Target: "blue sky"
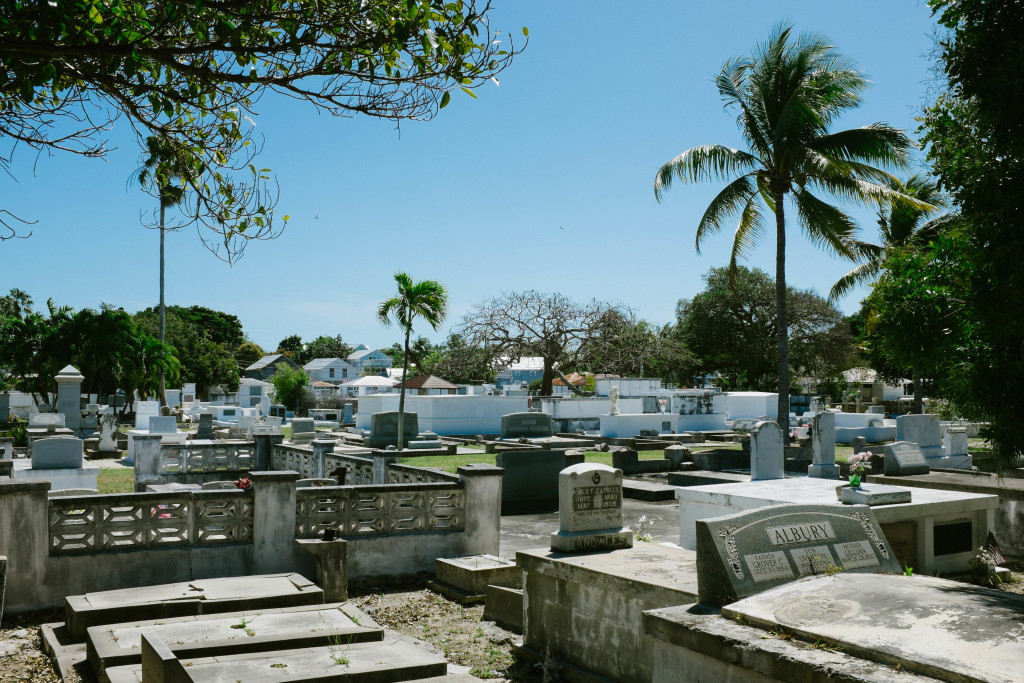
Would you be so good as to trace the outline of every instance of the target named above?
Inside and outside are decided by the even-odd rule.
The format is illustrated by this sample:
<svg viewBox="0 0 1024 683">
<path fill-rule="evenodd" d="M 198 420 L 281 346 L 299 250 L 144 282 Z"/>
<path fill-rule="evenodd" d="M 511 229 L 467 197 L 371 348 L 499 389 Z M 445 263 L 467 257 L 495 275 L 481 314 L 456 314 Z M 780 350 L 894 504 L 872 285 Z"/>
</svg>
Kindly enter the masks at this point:
<svg viewBox="0 0 1024 683">
<path fill-rule="evenodd" d="M 206 252 L 192 229 L 167 237 L 167 303 L 204 305 L 238 315 L 251 339 L 271 350 L 283 336 L 341 335 L 349 342 L 384 347 L 400 339 L 397 330 L 380 327 L 375 318 L 376 303 L 392 294 L 396 269 L 444 284 L 451 294 L 451 315 L 441 331 L 415 330 L 438 342 L 474 303 L 510 290 L 557 291 L 578 300 L 605 299 L 629 306 L 641 317 L 660 324 L 673 320 L 676 301 L 699 292 L 707 269 L 727 264 L 731 234 L 710 239 L 699 256 L 694 249 L 694 226 L 720 184 L 675 185 L 661 205 L 653 198 L 652 181 L 659 166 L 692 145 L 716 143 L 741 147 L 734 114 L 724 112 L 712 80 L 726 58 L 749 53 L 779 21 L 789 20 L 798 31 L 819 31 L 859 64 L 873 82 L 861 106 L 838 123 L 845 129 L 881 120 L 915 133 L 915 117 L 933 93 L 933 19 L 923 1 L 800 2 L 722 1 L 715 3 L 497 0 L 491 23 L 522 41 L 521 26 L 530 27 L 530 45 L 493 84 L 478 90 L 478 100 L 455 92 L 451 103 L 434 121 L 401 123 L 400 135 L 393 122 L 319 115 L 309 106 L 270 96 L 258 103 L 257 131 L 266 138 L 260 165 L 272 168 L 281 188 L 280 210 L 293 217 L 280 239 L 250 245 L 243 259 L 231 268 Z M 0 242 L 0 290 L 18 286 L 43 305 L 48 296 L 79 309 L 109 303 L 133 312 L 158 302 L 158 234 L 139 225 L 154 203 L 130 184 L 141 155 L 123 120 L 111 139 L 118 148 L 105 161 L 17 152 L 0 207 L 36 221 L 31 239 Z M 789 284 L 825 292 L 850 266 L 814 249 L 792 226 L 787 254 Z M 767 239 L 747 263 L 774 273 L 774 239 Z M 865 238 L 877 235 L 871 212 L 858 212 Z M 864 292 L 855 292 L 839 304 L 846 313 L 856 309 Z"/>
</svg>

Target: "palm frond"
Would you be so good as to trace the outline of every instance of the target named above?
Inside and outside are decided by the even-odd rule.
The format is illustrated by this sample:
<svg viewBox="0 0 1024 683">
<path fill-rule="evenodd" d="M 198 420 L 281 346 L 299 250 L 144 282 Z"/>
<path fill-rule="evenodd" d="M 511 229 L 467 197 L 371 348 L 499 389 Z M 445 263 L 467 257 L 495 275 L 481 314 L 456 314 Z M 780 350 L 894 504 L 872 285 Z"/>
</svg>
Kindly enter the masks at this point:
<svg viewBox="0 0 1024 683">
<path fill-rule="evenodd" d="M 858 228 L 852 219 L 840 209 L 817 198 L 805 188 L 795 188 L 793 194 L 801 227 L 806 236 L 818 246 L 835 254 L 852 260 L 856 258 L 856 247 L 855 236 Z"/>
<path fill-rule="evenodd" d="M 692 148 L 675 157 L 659 169 L 654 184 L 655 197 L 660 202 L 664 192 L 671 186 L 674 177 L 683 182 L 693 182 L 716 178 L 729 177 L 740 171 L 750 171 L 760 163 L 757 158 L 746 152 L 719 145 L 707 145 Z"/>
<path fill-rule="evenodd" d="M 701 250 L 701 244 L 707 236 L 718 233 L 721 229 L 724 221 L 741 209 L 753 196 L 758 193 L 750 173 L 735 180 L 729 184 L 714 198 L 705 211 L 698 225 L 696 233 L 696 248 L 698 255 Z"/>
<path fill-rule="evenodd" d="M 756 197 L 752 197 L 746 203 L 741 213 L 740 220 L 735 230 L 731 252 L 729 269 L 731 281 L 734 276 L 738 265 L 738 260 L 755 247 L 764 233 L 765 229 L 764 219 Z"/>
<path fill-rule="evenodd" d="M 904 132 L 882 123 L 875 123 L 870 125 L 821 136 L 809 142 L 808 147 L 826 156 L 839 159 L 885 165 L 901 168 L 907 165 L 909 152 L 915 145 Z"/>
<path fill-rule="evenodd" d="M 838 280 L 831 288 L 828 298 L 828 302 L 834 302 L 841 298 L 859 284 L 870 282 L 876 278 L 881 269 L 877 261 L 868 261 L 856 266 Z"/>
</svg>

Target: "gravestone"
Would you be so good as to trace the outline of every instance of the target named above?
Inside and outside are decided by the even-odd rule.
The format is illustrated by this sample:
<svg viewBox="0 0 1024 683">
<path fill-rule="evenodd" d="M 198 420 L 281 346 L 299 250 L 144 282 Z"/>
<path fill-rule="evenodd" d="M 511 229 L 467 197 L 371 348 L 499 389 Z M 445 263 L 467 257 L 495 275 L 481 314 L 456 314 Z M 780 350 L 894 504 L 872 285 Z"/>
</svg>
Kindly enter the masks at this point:
<svg viewBox="0 0 1024 683">
<path fill-rule="evenodd" d="M 10 396 L 8 392 L 0 392 L 0 423 L 8 423 L 10 412 Z"/>
<path fill-rule="evenodd" d="M 55 428 L 65 428 L 65 415 L 58 413 L 37 413 L 29 415 L 28 428 L 42 428 L 47 429 L 51 426 Z"/>
<path fill-rule="evenodd" d="M 210 413 L 201 413 L 199 416 L 198 429 L 195 436 L 196 439 L 213 440 L 215 437 L 213 426 L 213 415 Z"/>
<path fill-rule="evenodd" d="M 32 451 L 32 469 L 38 470 L 51 469 L 75 469 L 83 467 L 84 443 L 81 439 L 71 437 L 52 437 L 37 440 L 33 442 Z"/>
<path fill-rule="evenodd" d="M 671 469 L 678 470 L 682 463 L 690 461 L 691 457 L 690 450 L 683 445 L 675 444 L 665 448 L 664 453 L 665 458 L 669 460 L 671 464 Z"/>
<path fill-rule="evenodd" d="M 615 416 L 620 414 L 618 404 L 620 393 L 618 385 L 613 385 L 609 391 L 609 415 Z"/>
<path fill-rule="evenodd" d="M 852 448 L 854 453 L 858 453 L 865 452 L 867 446 L 867 442 L 866 437 L 860 436 L 856 436 L 853 440 Z"/>
<path fill-rule="evenodd" d="M 313 418 L 293 418 L 291 422 L 292 434 L 291 439 L 293 443 L 305 443 L 311 441 L 315 436 L 315 424 Z"/>
<path fill-rule="evenodd" d="M 370 433 L 364 440 L 364 445 L 371 448 L 383 448 L 397 443 L 397 426 L 399 413 L 395 411 L 374 413 L 371 417 L 371 424 Z M 403 441 L 402 448 L 406 447 L 410 440 L 415 439 L 419 433 L 417 413 L 406 412 L 403 427 Z"/>
<path fill-rule="evenodd" d="M 813 462 L 808 468 L 808 476 L 817 478 L 836 479 L 840 474 L 840 468 L 835 462 L 835 414 L 828 412 L 814 414 L 811 427 L 811 445 Z"/>
<path fill-rule="evenodd" d="M 549 512 L 559 509 L 559 473 L 568 466 L 584 462 L 586 456 L 562 451 L 540 450 L 507 450 L 498 452 L 495 456 L 497 466 L 503 468 L 501 494 L 501 515 L 507 515 Z"/>
<path fill-rule="evenodd" d="M 0 460 L 12 460 L 14 455 L 14 439 L 11 437 L 0 437 Z"/>
<path fill-rule="evenodd" d="M 149 430 L 149 417 L 159 416 L 159 402 L 155 401 L 137 401 L 135 413 L 135 428 L 141 430 Z"/>
<path fill-rule="evenodd" d="M 113 413 L 98 415 L 98 425 L 99 437 L 98 450 L 101 452 L 114 452 L 118 449 L 116 442 L 118 423 L 118 416 Z"/>
<path fill-rule="evenodd" d="M 54 378 L 58 385 L 57 396 L 57 412 L 65 415 L 65 427 L 76 433 L 81 429 L 81 386 L 84 376 L 73 366 L 67 365 Z"/>
<path fill-rule="evenodd" d="M 845 572 L 872 573 L 903 573 L 869 506 L 801 505 L 781 505 L 766 507 L 726 516 L 696 521 L 697 573 L 700 603 L 719 607 L 808 575 L 829 574 L 840 568 Z"/>
<path fill-rule="evenodd" d="M 343 410 L 343 424 L 350 424 L 354 421 L 353 404 L 349 403 L 344 405 Z"/>
<path fill-rule="evenodd" d="M 757 423 L 751 433 L 750 443 L 751 447 L 751 481 L 779 479 L 784 478 L 784 454 L 782 432 L 778 424 L 773 421 L 764 421 Z"/>
<path fill-rule="evenodd" d="M 553 436 L 553 432 L 551 416 L 545 413 L 535 412 L 522 412 L 503 415 L 501 419 L 501 429 L 500 438 L 547 438 Z"/>
<path fill-rule="evenodd" d="M 651 396 L 646 396 L 642 398 L 643 402 L 643 413 L 647 414 L 656 413 L 658 412 L 658 406 L 657 397 Z"/>
<path fill-rule="evenodd" d="M 946 455 L 942 446 L 942 439 L 939 428 L 939 416 L 934 414 L 922 414 L 918 415 L 905 415 L 897 418 L 897 434 L 896 441 L 904 441 L 917 444 L 924 458 L 937 458 Z"/>
<path fill-rule="evenodd" d="M 597 463 L 582 463 L 567 468 L 559 473 L 559 531 L 551 534 L 551 549 L 556 552 L 573 553 L 611 550 L 633 547 L 633 532 L 623 525 L 622 504 L 622 471 Z"/>
<path fill-rule="evenodd" d="M 148 430 L 150 434 L 173 434 L 177 433 L 177 429 L 176 418 L 172 416 L 150 416 Z"/>
<path fill-rule="evenodd" d="M 947 455 L 952 456 L 962 456 L 968 454 L 968 436 L 966 428 L 947 427 L 943 436 L 943 446 Z"/>
<path fill-rule="evenodd" d="M 903 441 L 899 441 L 884 446 L 884 471 L 886 475 L 898 476 L 920 474 L 927 474 L 930 469 L 926 459 L 922 454 L 917 444 Z"/>
</svg>

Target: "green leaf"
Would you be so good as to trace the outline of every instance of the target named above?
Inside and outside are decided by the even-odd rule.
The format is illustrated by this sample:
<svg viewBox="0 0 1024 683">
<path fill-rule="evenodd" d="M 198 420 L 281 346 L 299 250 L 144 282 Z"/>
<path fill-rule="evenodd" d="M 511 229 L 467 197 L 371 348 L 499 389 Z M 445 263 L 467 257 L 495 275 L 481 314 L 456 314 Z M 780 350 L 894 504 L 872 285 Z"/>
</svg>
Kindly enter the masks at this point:
<svg viewBox="0 0 1024 683">
<path fill-rule="evenodd" d="M 89 19 L 97 24 L 103 24 L 103 18 L 96 6 L 92 5 L 89 10 Z"/>
<path fill-rule="evenodd" d="M 450 94 L 447 90 L 443 95 L 441 99 L 440 106 L 441 109 L 445 108 L 450 102 Z"/>
<path fill-rule="evenodd" d="M 476 94 L 471 90 L 465 87 L 461 87 L 461 90 L 475 99 L 477 98 Z"/>
<path fill-rule="evenodd" d="M 528 28 L 524 26 L 522 29 L 522 31 L 523 35 L 527 37 L 529 36 L 529 32 Z"/>
</svg>

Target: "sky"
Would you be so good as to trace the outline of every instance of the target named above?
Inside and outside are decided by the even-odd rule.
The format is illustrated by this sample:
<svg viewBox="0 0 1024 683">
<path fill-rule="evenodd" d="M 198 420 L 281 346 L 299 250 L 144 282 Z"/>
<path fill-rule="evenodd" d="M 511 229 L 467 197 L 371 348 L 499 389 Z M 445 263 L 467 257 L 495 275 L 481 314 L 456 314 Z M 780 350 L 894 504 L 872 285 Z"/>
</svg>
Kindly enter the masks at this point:
<svg viewBox="0 0 1024 683">
<path fill-rule="evenodd" d="M 456 90 L 448 107 L 431 121 L 403 123 L 317 114 L 310 105 L 268 95 L 257 104 L 256 132 L 265 141 L 258 165 L 271 168 L 280 188 L 279 212 L 292 216 L 283 234 L 275 240 L 250 244 L 242 260 L 230 267 L 205 250 L 193 228 L 167 236 L 167 304 L 206 306 L 239 316 L 247 335 L 270 352 L 287 335 L 342 335 L 347 343 L 383 347 L 401 339 L 399 330 L 379 326 L 376 306 L 395 291 L 394 272 L 440 281 L 451 295 L 449 319 L 436 333 L 422 323 L 414 332 L 439 343 L 474 305 L 507 291 L 535 290 L 623 304 L 651 323 L 673 322 L 676 302 L 700 292 L 708 269 L 728 264 L 731 231 L 708 239 L 698 256 L 694 247 L 695 227 L 704 209 L 723 183 L 675 184 L 659 205 L 652 192 L 656 169 L 682 151 L 703 143 L 742 147 L 734 112 L 724 111 L 713 79 L 727 58 L 748 54 L 783 20 L 799 31 L 821 32 L 857 63 L 873 83 L 861 106 L 836 122 L 836 130 L 882 121 L 916 134 L 915 118 L 934 96 L 934 19 L 923 0 L 841 2 L 740 0 L 613 3 L 602 0 L 495 0 L 490 23 L 522 45 L 522 26 L 529 27 L 529 44 L 498 80 L 479 89 L 475 100 Z M 113 152 L 103 160 L 17 151 L 8 177 L 0 176 L 1 208 L 34 222 L 29 239 L 0 241 L 0 291 L 22 288 L 44 309 L 47 298 L 76 309 L 109 304 L 134 312 L 158 303 L 158 233 L 144 228 L 155 202 L 131 183 L 142 154 L 123 119 L 112 133 Z M 788 232 L 788 284 L 825 293 L 851 266 L 813 247 L 793 225 Z M 774 274 L 774 241 L 770 235 L 745 263 Z M 866 240 L 878 236 L 872 211 L 854 211 Z M 855 312 L 865 292 L 859 289 L 838 303 L 842 312 Z"/>
</svg>

